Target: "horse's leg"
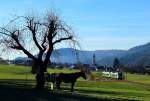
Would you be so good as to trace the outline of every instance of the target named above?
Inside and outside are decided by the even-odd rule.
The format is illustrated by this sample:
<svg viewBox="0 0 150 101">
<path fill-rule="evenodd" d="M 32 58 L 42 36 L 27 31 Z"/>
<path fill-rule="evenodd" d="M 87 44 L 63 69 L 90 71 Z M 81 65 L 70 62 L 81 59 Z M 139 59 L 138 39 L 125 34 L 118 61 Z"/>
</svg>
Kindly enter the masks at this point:
<svg viewBox="0 0 150 101">
<path fill-rule="evenodd" d="M 60 89 L 60 86 L 61 82 L 59 81 L 56 82 L 57 89 L 61 90 Z"/>
<path fill-rule="evenodd" d="M 51 86 L 51 90 L 55 89 L 54 88 L 54 86 L 52 82 L 50 82 Z"/>
<path fill-rule="evenodd" d="M 71 92 L 75 91 L 74 90 L 74 86 L 75 82 L 72 82 L 71 85 Z"/>
</svg>

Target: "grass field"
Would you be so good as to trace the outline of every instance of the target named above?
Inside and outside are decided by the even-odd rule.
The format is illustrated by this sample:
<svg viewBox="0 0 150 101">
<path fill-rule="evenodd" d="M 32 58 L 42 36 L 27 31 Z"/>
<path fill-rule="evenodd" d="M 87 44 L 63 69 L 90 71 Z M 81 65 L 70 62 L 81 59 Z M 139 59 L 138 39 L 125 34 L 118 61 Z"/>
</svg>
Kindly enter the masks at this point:
<svg viewBox="0 0 150 101">
<path fill-rule="evenodd" d="M 118 101 L 136 100 L 145 101 L 150 101 L 150 76 L 146 75 L 131 74 L 127 73 L 125 75 L 126 79 L 121 81 L 117 80 L 114 80 L 110 79 L 102 78 L 100 72 L 93 72 L 93 74 L 97 77 L 101 79 L 97 81 L 93 81 L 80 79 L 76 82 L 75 87 L 75 91 L 72 93 L 70 93 L 70 84 L 62 84 L 62 89 L 61 91 L 53 90 L 55 91 L 50 91 L 49 89 L 49 85 L 46 85 L 46 89 L 43 91 L 37 91 L 33 89 L 35 85 L 35 75 L 31 74 L 30 72 L 30 68 L 28 67 L 23 66 L 5 65 L 0 65 L 0 101 L 21 101 L 19 100 L 26 101 L 47 101 L 51 100 L 60 101 L 106 101 L 113 101 L 111 100 Z M 66 69 L 59 70 L 57 69 L 49 69 L 48 71 L 52 73 L 55 72 L 55 73 L 62 72 L 74 72 L 78 70 Z"/>
</svg>

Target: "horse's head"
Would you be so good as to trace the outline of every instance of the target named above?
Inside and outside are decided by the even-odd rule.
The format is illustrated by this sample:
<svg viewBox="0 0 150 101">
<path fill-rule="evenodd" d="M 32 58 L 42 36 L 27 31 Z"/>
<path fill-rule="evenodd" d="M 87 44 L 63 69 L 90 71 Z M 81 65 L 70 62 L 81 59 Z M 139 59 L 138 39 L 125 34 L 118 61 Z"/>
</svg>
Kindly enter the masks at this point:
<svg viewBox="0 0 150 101">
<path fill-rule="evenodd" d="M 86 78 L 86 73 L 82 71 L 80 72 L 81 74 L 81 78 L 82 76 L 85 80 Z"/>
</svg>

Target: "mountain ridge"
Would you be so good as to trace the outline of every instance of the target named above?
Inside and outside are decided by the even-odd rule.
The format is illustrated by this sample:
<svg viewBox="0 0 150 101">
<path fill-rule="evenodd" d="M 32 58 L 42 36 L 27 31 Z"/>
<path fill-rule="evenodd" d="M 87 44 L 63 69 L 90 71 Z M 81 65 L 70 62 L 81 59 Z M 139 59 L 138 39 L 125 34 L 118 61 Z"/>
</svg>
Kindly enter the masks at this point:
<svg viewBox="0 0 150 101">
<path fill-rule="evenodd" d="M 127 65 L 135 65 L 139 63 L 147 64 L 148 66 L 150 59 L 150 42 L 143 45 L 136 46 L 127 50 L 117 50 L 114 49 L 110 50 L 99 50 L 91 51 L 79 50 L 71 48 L 64 48 L 56 49 L 52 52 L 51 59 L 52 62 L 60 63 L 64 63 L 73 64 L 77 63 L 77 61 L 79 61 L 83 64 L 92 64 L 93 56 L 94 53 L 96 57 L 96 64 L 101 65 L 112 65 L 113 63 L 114 58 L 119 58 L 122 64 Z M 77 55 L 78 53 L 78 57 Z M 17 61 L 17 58 L 16 59 Z"/>
</svg>

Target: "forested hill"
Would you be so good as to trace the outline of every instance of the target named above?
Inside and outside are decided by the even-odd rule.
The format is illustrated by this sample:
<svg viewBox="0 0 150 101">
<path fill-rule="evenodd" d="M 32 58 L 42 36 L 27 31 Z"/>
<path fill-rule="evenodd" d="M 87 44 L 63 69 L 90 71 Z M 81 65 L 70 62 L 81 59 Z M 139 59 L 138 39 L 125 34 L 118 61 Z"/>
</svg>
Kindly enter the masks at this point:
<svg viewBox="0 0 150 101">
<path fill-rule="evenodd" d="M 76 63 L 78 59 L 81 63 L 86 64 L 90 64 L 92 63 L 93 55 L 94 53 L 96 57 L 96 63 L 99 65 L 112 65 L 114 58 L 119 58 L 121 63 L 126 64 L 132 64 L 132 65 L 136 64 L 140 64 L 149 65 L 150 63 L 150 43 L 147 43 L 147 44 L 134 47 L 128 50 L 104 50 L 90 51 L 76 50 L 72 48 L 63 48 L 54 50 L 51 57 L 52 62 L 61 63 Z M 27 60 L 27 58 L 25 57 L 19 57 L 14 60 Z M 77 55 L 78 53 L 78 57 Z"/>
</svg>

